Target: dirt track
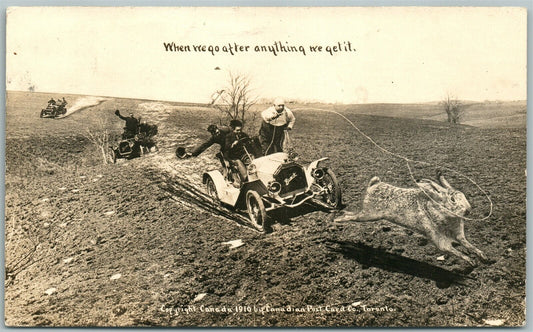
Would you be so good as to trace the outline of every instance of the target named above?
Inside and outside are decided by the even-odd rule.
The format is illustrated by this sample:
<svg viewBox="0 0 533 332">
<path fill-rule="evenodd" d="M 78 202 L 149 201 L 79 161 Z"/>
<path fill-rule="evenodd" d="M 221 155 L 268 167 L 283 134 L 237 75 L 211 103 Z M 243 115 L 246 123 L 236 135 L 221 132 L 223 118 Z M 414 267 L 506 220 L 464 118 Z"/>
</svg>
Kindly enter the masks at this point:
<svg viewBox="0 0 533 332">
<path fill-rule="evenodd" d="M 489 193 L 495 204 L 493 216 L 487 221 L 466 223 L 465 232 L 470 241 L 491 256 L 495 262 L 472 269 L 454 257 L 437 260 L 442 253 L 420 236 L 385 222 L 340 226 L 329 222 L 332 215 L 309 207 L 277 214 L 274 233 L 263 235 L 246 226 L 243 218 L 226 209 L 218 209 L 205 201 L 200 179 L 202 170 L 217 166 L 211 149 L 197 159 L 178 161 L 173 154 L 177 145 L 193 146 L 200 141 L 213 114 L 193 106 L 130 100 L 111 99 L 61 120 L 39 119 L 36 112 L 47 96 L 13 95 L 8 95 L 6 153 L 6 278 L 5 294 L 6 324 L 12 326 L 436 326 L 521 325 L 525 318 L 525 128 L 486 130 L 469 127 L 450 128 L 438 122 L 354 115 L 350 118 L 385 147 L 412 158 L 450 165 L 475 178 Z M 410 186 L 407 170 L 372 147 L 340 120 L 315 111 L 299 111 L 293 139 L 306 162 L 327 154 L 341 182 L 347 209 L 357 208 L 366 182 L 373 174 L 398 185 Z M 160 126 L 158 140 L 160 152 L 114 165 L 100 165 L 94 149 L 83 135 L 83 128 L 95 118 L 106 118 L 117 133 L 122 124 L 112 113 L 116 109 L 129 109 Z M 448 174 L 450 182 L 466 193 L 477 217 L 487 212 L 483 196 L 461 179 Z M 432 177 L 435 169 L 415 168 L 418 177 Z M 233 249 L 225 242 L 242 239 L 243 245 Z"/>
</svg>

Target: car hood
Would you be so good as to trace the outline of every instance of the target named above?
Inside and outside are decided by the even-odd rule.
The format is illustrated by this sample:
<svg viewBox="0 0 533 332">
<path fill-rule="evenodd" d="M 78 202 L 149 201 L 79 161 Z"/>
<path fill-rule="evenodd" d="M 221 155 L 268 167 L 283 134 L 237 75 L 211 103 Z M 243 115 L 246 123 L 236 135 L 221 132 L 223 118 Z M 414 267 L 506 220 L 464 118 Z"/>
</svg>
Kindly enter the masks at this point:
<svg viewBox="0 0 533 332">
<path fill-rule="evenodd" d="M 256 167 L 259 173 L 268 174 L 272 174 L 278 169 L 280 165 L 287 162 L 288 158 L 288 154 L 284 152 L 280 152 L 254 159 L 252 162 Z"/>
</svg>

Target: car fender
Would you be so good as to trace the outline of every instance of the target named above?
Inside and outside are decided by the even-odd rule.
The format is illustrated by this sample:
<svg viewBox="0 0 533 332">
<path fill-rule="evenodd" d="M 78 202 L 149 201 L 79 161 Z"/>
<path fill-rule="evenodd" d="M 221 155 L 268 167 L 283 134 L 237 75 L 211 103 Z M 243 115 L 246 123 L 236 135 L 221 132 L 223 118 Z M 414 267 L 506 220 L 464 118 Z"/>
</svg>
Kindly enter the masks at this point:
<svg viewBox="0 0 533 332">
<path fill-rule="evenodd" d="M 210 177 L 213 181 L 217 190 L 217 192 L 221 192 L 222 188 L 226 187 L 226 184 L 223 176 L 219 170 L 213 170 L 203 174 L 203 184 L 205 184 L 206 183 L 208 178 Z"/>
<path fill-rule="evenodd" d="M 324 157 L 314 161 L 309 164 L 305 171 L 306 177 L 310 188 L 311 184 L 315 182 L 315 181 L 311 173 L 312 173 L 312 170 L 318 167 L 320 162 L 327 160 L 329 160 L 329 158 L 328 157 Z"/>
<path fill-rule="evenodd" d="M 213 170 L 203 174 L 203 183 L 205 184 L 210 177 L 213 180 L 218 196 L 220 202 L 233 207 L 235 206 L 238 200 L 240 194 L 240 190 L 227 183 L 220 171 L 216 170 Z"/>
<path fill-rule="evenodd" d="M 237 208 L 242 209 L 246 208 L 246 193 L 251 190 L 255 191 L 261 196 L 268 194 L 268 190 L 264 183 L 260 180 L 258 179 L 253 181 L 244 183 L 240 189 L 240 193 L 235 205 Z"/>
</svg>

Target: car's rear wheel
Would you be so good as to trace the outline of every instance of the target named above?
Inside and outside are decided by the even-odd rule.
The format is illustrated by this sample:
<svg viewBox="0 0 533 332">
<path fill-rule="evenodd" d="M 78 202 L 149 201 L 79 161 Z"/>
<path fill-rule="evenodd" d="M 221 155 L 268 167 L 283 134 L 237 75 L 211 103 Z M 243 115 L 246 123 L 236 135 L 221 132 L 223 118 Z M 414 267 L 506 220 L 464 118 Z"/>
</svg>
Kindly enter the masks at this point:
<svg viewBox="0 0 533 332">
<path fill-rule="evenodd" d="M 247 209 L 251 223 L 258 231 L 262 232 L 266 232 L 267 226 L 267 217 L 266 212 L 263 201 L 259 195 L 256 191 L 251 190 L 246 193 L 246 201 Z"/>
<path fill-rule="evenodd" d="M 220 202 L 216 188 L 215 184 L 212 178 L 210 177 L 208 177 L 205 182 L 207 195 L 208 195 L 212 203 L 217 205 L 221 203 Z"/>
<path fill-rule="evenodd" d="M 320 202 L 330 209 L 337 209 L 341 206 L 342 200 L 341 189 L 339 185 L 338 181 L 335 175 L 332 170 L 328 168 L 324 174 L 323 178 L 320 181 L 320 185 L 325 188 L 325 193 L 319 197 Z"/>
</svg>

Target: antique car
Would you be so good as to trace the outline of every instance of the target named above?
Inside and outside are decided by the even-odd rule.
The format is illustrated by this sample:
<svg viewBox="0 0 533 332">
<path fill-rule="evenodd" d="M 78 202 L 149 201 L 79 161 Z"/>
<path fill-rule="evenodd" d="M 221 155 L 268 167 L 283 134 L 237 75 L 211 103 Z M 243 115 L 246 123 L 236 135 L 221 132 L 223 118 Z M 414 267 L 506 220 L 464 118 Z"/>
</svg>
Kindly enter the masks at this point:
<svg viewBox="0 0 533 332">
<path fill-rule="evenodd" d="M 108 155 L 109 160 L 116 164 L 117 159 L 131 159 L 143 156 L 144 154 L 153 151 L 151 150 L 158 151 L 157 144 L 154 137 L 158 132 L 158 126 L 142 122 L 138 127 L 136 134 L 130 134 L 125 130 L 122 135 L 122 139 L 111 146 Z"/>
<path fill-rule="evenodd" d="M 63 103 L 55 104 L 49 104 L 46 108 L 41 110 L 40 114 L 40 118 L 55 118 L 61 115 L 65 115 L 67 111 L 66 106 L 66 102 L 61 102 Z"/>
<path fill-rule="evenodd" d="M 123 139 L 119 141 L 110 147 L 108 154 L 109 160 L 116 164 L 117 159 L 132 159 L 138 157 L 140 157 L 143 153 L 141 148 L 141 144 L 139 140 L 135 138 L 131 138 L 127 139 Z"/>
<path fill-rule="evenodd" d="M 298 156 L 293 151 L 276 153 L 264 156 L 252 153 L 250 145 L 245 145 L 245 154 L 243 159 L 247 169 L 247 178 L 238 185 L 235 185 L 235 171 L 229 167 L 224 170 L 224 175 L 218 170 L 212 170 L 202 174 L 207 193 L 215 203 L 220 203 L 237 210 L 246 211 L 253 226 L 260 232 L 266 232 L 270 227 L 270 219 L 267 214 L 271 211 L 282 208 L 295 208 L 307 202 L 332 211 L 341 207 L 341 190 L 334 172 L 328 167 L 322 165 L 327 158 L 321 158 L 312 162 L 308 165 L 304 166 L 297 162 Z"/>
</svg>

